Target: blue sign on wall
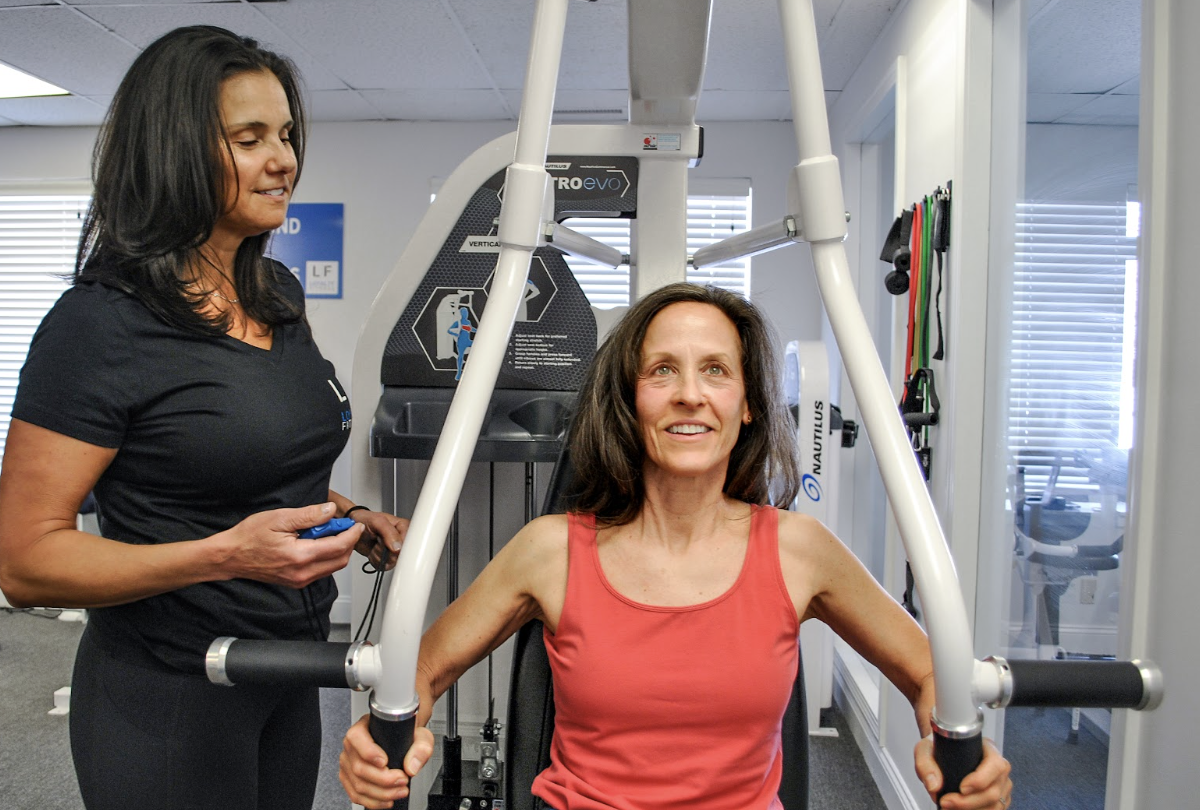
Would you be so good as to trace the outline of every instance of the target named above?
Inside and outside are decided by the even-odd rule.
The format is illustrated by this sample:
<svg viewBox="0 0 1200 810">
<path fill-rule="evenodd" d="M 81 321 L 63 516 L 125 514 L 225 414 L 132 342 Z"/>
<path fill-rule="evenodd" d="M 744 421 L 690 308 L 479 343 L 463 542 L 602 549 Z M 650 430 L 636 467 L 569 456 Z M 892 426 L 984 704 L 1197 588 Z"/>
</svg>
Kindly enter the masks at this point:
<svg viewBox="0 0 1200 810">
<path fill-rule="evenodd" d="M 342 298 L 343 235 L 344 231 L 344 205 L 340 203 L 290 203 L 284 224 L 273 232 L 267 249 L 268 255 L 284 263 L 301 281 L 307 298 Z"/>
</svg>

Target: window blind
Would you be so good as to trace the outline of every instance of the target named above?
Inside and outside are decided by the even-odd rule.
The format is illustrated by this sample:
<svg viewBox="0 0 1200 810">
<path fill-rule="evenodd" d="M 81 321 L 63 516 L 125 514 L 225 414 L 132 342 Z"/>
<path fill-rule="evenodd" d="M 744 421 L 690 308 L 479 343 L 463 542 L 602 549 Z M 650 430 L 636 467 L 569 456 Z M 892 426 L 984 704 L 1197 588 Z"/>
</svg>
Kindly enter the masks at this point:
<svg viewBox="0 0 1200 810">
<path fill-rule="evenodd" d="M 749 192 L 736 194 L 692 194 L 688 197 L 687 220 L 687 250 L 690 255 L 700 248 L 749 229 L 751 200 Z M 567 255 L 565 259 L 591 304 L 599 308 L 609 308 L 629 305 L 630 278 L 628 265 L 612 269 Z M 748 298 L 750 293 L 750 261 L 748 257 L 719 266 L 700 269 L 688 268 L 687 279 L 700 284 L 711 284 L 740 294 Z M 579 217 L 565 220 L 566 226 L 628 254 L 630 250 L 630 222 L 624 219 Z"/>
<path fill-rule="evenodd" d="M 1008 431 L 1010 452 L 1018 465 L 1025 467 L 1026 494 L 1037 495 L 1044 487 L 1052 465 L 1061 465 L 1060 485 L 1088 487 L 1085 466 L 1071 463 L 1079 456 L 1093 458 L 1117 447 L 1122 424 L 1122 382 L 1127 379 L 1132 357 L 1127 338 L 1137 305 L 1127 294 L 1127 274 L 1136 274 L 1136 227 L 1128 228 L 1126 203 L 1113 204 L 1019 203 L 1016 211 L 1017 233 L 1014 274 Z"/>
<path fill-rule="evenodd" d="M 598 308 L 605 309 L 629 305 L 630 276 L 628 264 L 610 268 L 564 253 L 565 261 L 591 305 Z M 563 224 L 572 229 L 595 239 L 628 255 L 630 251 L 631 239 L 630 223 L 628 219 L 577 217 L 568 219 Z"/>
<path fill-rule="evenodd" d="M 32 335 L 45 314 L 68 285 L 67 277 L 73 270 L 76 250 L 83 219 L 89 200 L 88 195 L 51 195 L 11 196 L 0 195 L 0 455 L 2 453 L 10 422 L 20 368 L 24 363 Z"/>
<path fill-rule="evenodd" d="M 750 226 L 750 196 L 704 195 L 689 195 L 687 231 L 688 252 L 690 256 L 699 249 L 748 230 Z M 738 293 L 747 298 L 750 294 L 749 270 L 750 264 L 749 256 L 723 264 L 699 269 L 688 267 L 687 280 L 701 284 L 709 284 Z"/>
</svg>

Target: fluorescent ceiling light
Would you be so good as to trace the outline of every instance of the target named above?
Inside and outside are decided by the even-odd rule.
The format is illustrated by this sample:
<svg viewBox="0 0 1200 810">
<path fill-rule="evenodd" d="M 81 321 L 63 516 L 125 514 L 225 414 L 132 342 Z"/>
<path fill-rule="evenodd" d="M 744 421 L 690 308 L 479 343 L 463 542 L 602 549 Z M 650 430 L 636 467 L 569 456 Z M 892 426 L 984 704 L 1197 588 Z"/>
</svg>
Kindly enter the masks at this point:
<svg viewBox="0 0 1200 810">
<path fill-rule="evenodd" d="M 19 71 L 0 62 L 0 98 L 11 98 L 36 96 L 69 95 L 68 91 Z"/>
</svg>

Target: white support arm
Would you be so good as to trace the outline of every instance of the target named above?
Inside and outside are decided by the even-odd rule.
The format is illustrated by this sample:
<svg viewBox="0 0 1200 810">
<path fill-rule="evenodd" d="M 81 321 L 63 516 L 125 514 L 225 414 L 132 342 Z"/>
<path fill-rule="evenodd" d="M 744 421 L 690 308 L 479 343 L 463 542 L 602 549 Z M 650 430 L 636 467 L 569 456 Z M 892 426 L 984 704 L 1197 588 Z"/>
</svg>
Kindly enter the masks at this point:
<svg viewBox="0 0 1200 810">
<path fill-rule="evenodd" d="M 564 253 L 610 268 L 620 267 L 627 258 L 617 249 L 584 234 L 557 223 L 550 223 L 546 229 L 547 244 Z"/>
<path fill-rule="evenodd" d="M 803 235 L 799 233 L 795 217 L 787 216 L 780 221 L 764 225 L 708 245 L 696 251 L 692 258 L 691 265 L 697 268 L 711 266 L 773 250 L 785 246 L 804 241 Z"/>
<path fill-rule="evenodd" d="M 371 702 L 373 712 L 400 716 L 417 709 L 416 670 L 424 619 L 436 568 L 502 363 L 519 305 L 523 297 L 532 251 L 536 249 L 552 194 L 544 167 L 567 8 L 567 0 L 538 0 L 516 143 L 516 159 L 508 169 L 498 231 L 501 248 L 486 308 L 417 501 L 386 603 L 379 646 L 380 670 L 388 675 L 377 684 Z"/>
</svg>

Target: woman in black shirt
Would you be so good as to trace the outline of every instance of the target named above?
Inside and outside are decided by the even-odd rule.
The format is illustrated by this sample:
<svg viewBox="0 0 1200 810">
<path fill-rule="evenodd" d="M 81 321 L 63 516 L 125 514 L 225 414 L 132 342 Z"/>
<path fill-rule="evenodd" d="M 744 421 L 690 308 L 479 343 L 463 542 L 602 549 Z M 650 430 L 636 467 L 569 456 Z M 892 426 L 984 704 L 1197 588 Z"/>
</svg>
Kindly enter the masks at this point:
<svg viewBox="0 0 1200 810">
<path fill-rule="evenodd" d="M 326 639 L 336 589 L 332 577 L 357 549 L 377 562 L 399 549 L 407 521 L 367 509 L 329 489 L 332 466 L 348 439 L 352 417 L 344 388 L 311 339 L 301 285 L 284 266 L 263 256 L 270 230 L 280 226 L 303 161 L 305 125 L 297 74 L 289 61 L 219 27 L 197 26 L 172 31 L 145 49 L 121 82 L 93 154 L 95 190 L 81 239 L 73 283 L 41 323 L 22 372 L 0 478 L 0 587 L 15 606 L 87 607 L 89 614 L 72 681 L 71 746 L 87 808 L 310 808 L 315 788 L 321 731 L 317 690 L 213 686 L 203 676 L 204 653 L 213 638 Z M 101 537 L 76 531 L 76 512 L 90 491 L 96 495 Z M 315 540 L 298 539 L 300 530 L 346 515 L 357 523 L 340 534 Z"/>
</svg>

